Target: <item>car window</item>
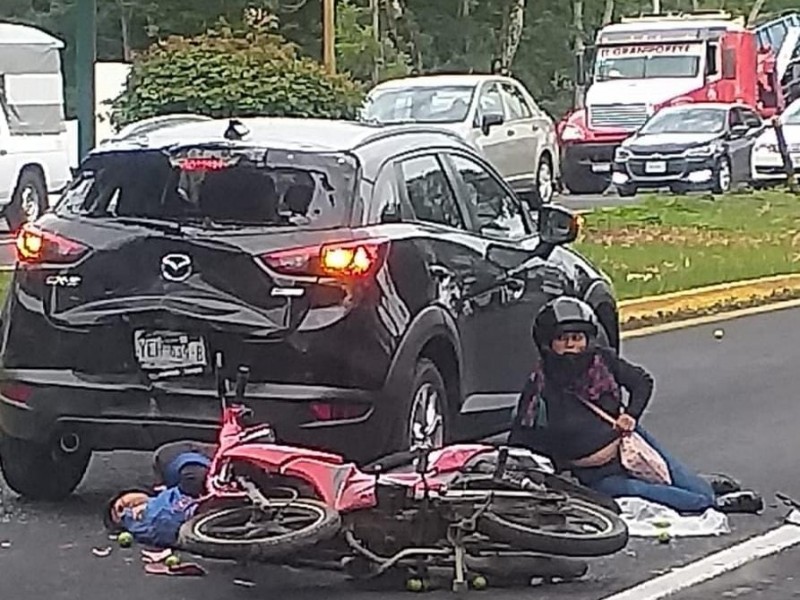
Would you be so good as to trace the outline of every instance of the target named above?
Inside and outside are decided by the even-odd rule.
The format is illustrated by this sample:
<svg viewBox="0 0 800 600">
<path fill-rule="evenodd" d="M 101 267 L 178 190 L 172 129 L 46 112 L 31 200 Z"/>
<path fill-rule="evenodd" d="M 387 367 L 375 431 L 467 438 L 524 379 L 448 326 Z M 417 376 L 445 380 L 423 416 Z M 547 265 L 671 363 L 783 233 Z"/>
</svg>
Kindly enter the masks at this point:
<svg viewBox="0 0 800 600">
<path fill-rule="evenodd" d="M 738 126 L 744 125 L 745 122 L 740 109 L 738 108 L 734 108 L 729 111 L 729 123 L 731 128 Z"/>
<path fill-rule="evenodd" d="M 484 87 L 479 97 L 478 110 L 478 117 L 482 117 L 491 114 L 495 114 L 504 115 L 503 103 L 499 87 L 495 82 L 488 86 Z"/>
<path fill-rule="evenodd" d="M 532 117 L 532 112 L 527 102 L 518 87 L 512 84 L 504 83 L 502 86 L 502 91 L 506 101 L 506 105 L 509 110 L 509 120 L 514 120 L 527 119 Z"/>
<path fill-rule="evenodd" d="M 414 211 L 404 196 L 398 193 L 396 172 L 393 164 L 391 163 L 382 168 L 375 182 L 372 192 L 372 199 L 369 204 L 368 217 L 368 223 L 380 223 L 390 221 L 389 216 L 400 221 L 414 220 Z"/>
<path fill-rule="evenodd" d="M 405 160 L 400 163 L 403 184 L 416 217 L 420 221 L 440 224 L 456 228 L 465 229 L 464 221 L 457 204 L 455 197 L 438 158 L 428 155 Z"/>
<path fill-rule="evenodd" d="M 167 153 L 159 150 L 112 151 L 91 155 L 56 207 L 57 214 L 76 214 L 91 218 L 148 218 L 203 225 L 256 226 L 287 226 L 308 229 L 318 229 L 339 226 L 347 220 L 355 193 L 358 163 L 354 157 L 340 153 L 292 152 L 260 148 L 238 152 L 210 147 L 199 148 L 186 146 Z"/>
<path fill-rule="evenodd" d="M 751 110 L 747 109 L 742 109 L 742 112 L 745 124 L 752 129 L 761 127 L 762 123 L 761 119 L 758 114 Z"/>
<path fill-rule="evenodd" d="M 522 212 L 522 207 L 518 200 L 509 194 L 499 181 L 482 165 L 478 162 L 463 156 L 453 155 L 452 159 L 454 167 L 464 184 L 464 188 L 467 195 L 466 200 L 471 206 L 472 211 L 477 217 L 480 231 L 483 235 L 508 239 L 519 239 L 525 237 L 528 233 L 525 221 Z"/>
</svg>

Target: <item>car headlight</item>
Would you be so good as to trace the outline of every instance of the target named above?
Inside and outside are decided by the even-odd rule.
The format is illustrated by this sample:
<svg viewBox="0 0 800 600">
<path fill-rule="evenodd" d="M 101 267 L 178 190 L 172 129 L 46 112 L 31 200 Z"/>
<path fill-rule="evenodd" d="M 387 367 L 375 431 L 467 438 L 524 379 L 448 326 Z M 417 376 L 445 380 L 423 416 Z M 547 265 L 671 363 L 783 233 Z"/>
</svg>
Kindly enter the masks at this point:
<svg viewBox="0 0 800 600">
<path fill-rule="evenodd" d="M 561 141 L 574 141 L 583 139 L 584 135 L 580 128 L 573 125 L 566 125 L 562 131 L 561 136 Z"/>
<path fill-rule="evenodd" d="M 719 148 L 719 146 L 715 144 L 708 144 L 710 145 L 702 146 L 697 148 L 693 148 L 686 151 L 686 156 L 691 157 L 707 157 L 711 156 L 717 152 Z"/>
<path fill-rule="evenodd" d="M 626 148 L 618 147 L 615 151 L 615 161 L 619 162 L 623 162 L 628 160 L 631 156 L 631 152 Z"/>
</svg>

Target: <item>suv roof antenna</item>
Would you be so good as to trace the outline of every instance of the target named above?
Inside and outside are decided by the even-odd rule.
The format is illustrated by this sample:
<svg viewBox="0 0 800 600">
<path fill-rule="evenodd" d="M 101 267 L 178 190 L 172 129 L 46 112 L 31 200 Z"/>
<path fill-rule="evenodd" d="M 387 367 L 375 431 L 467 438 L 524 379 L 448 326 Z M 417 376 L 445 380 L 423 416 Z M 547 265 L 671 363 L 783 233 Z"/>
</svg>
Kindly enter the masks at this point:
<svg viewBox="0 0 800 600">
<path fill-rule="evenodd" d="M 245 136 L 249 134 L 249 130 L 239 119 L 230 119 L 228 127 L 224 134 L 225 139 L 233 141 L 241 141 Z"/>
</svg>

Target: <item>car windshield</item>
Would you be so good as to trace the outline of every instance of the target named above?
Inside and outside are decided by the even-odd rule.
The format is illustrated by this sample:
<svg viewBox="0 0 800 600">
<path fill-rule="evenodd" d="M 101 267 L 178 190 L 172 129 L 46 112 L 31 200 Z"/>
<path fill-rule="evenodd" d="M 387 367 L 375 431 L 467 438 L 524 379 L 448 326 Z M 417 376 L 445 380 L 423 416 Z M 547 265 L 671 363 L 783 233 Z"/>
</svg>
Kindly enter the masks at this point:
<svg viewBox="0 0 800 600">
<path fill-rule="evenodd" d="M 686 78 L 697 77 L 700 69 L 700 55 L 692 53 L 693 44 L 659 44 L 656 45 L 603 47 L 599 49 L 595 66 L 595 81 L 606 81 L 614 79 Z"/>
<path fill-rule="evenodd" d="M 701 134 L 722 132 L 726 123 L 727 111 L 723 109 L 711 108 L 688 108 L 684 109 L 662 111 L 653 116 L 640 130 L 640 134 L 689 133 Z"/>
<path fill-rule="evenodd" d="M 211 225 L 256 226 L 286 226 L 316 229 L 340 226 L 347 217 L 356 179 L 357 161 L 351 155 L 311 153 L 260 149 L 231 152 L 193 148 L 183 148 L 168 154 L 159 150 L 107 152 L 91 156 L 54 210 L 63 216 L 76 215 L 100 218 L 134 218 Z"/>
<path fill-rule="evenodd" d="M 474 86 L 460 85 L 456 86 L 430 87 L 426 86 L 400 88 L 374 92 L 370 95 L 362 112 L 362 120 L 380 123 L 414 122 L 435 123 L 451 123 L 464 121 L 467 117 L 474 92 Z"/>
<path fill-rule="evenodd" d="M 800 101 L 796 101 L 791 104 L 787 109 L 783 115 L 783 123 L 790 125 L 800 125 Z"/>
</svg>

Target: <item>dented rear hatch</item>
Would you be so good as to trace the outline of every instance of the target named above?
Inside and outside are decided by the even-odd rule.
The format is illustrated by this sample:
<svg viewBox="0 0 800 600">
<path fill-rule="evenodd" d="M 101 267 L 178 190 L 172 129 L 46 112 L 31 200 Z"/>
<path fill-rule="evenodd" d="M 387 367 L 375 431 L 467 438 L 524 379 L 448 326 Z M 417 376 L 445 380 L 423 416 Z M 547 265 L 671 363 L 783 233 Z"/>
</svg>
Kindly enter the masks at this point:
<svg viewBox="0 0 800 600">
<path fill-rule="evenodd" d="M 108 350 L 78 369 L 109 372 L 143 370 L 153 378 L 208 373 L 212 353 L 220 349 L 237 353 L 236 345 L 278 343 L 298 327 L 310 308 L 306 288 L 315 283 L 315 277 L 288 277 L 270 270 L 263 258 L 279 250 L 319 244 L 348 221 L 358 164 L 350 155 L 248 148 L 216 144 L 157 150 L 112 152 L 92 155 L 53 213 L 43 219 L 22 238 L 17 301 L 27 310 L 43 317 L 60 332 L 61 353 L 69 350 L 69 343 L 91 344 Z"/>
</svg>

